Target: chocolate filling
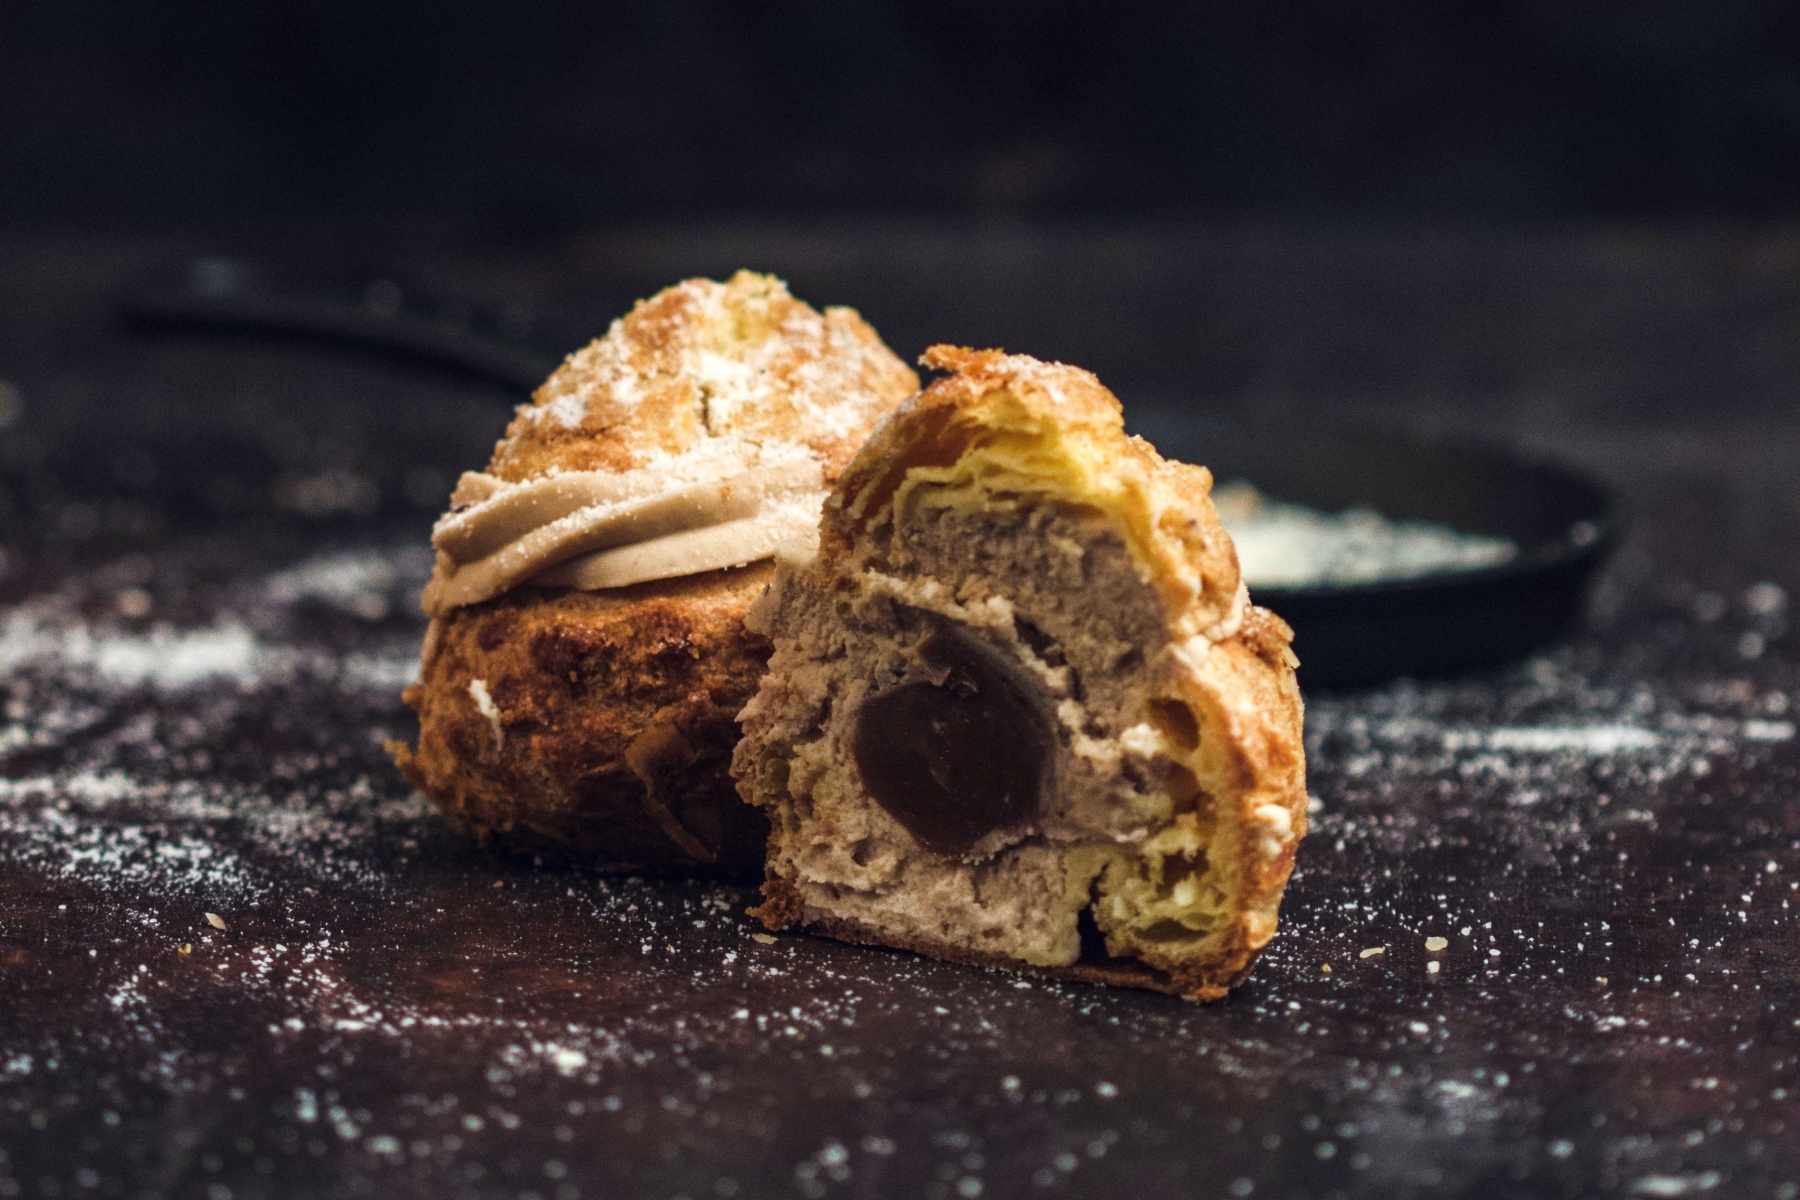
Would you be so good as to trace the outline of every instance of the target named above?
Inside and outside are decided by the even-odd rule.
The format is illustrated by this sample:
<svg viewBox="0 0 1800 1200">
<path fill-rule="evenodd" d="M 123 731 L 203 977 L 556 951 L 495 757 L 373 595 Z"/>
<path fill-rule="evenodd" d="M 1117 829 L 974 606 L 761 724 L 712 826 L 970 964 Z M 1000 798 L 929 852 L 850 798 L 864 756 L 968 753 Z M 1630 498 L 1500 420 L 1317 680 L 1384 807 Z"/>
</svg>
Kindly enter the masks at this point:
<svg viewBox="0 0 1800 1200">
<path fill-rule="evenodd" d="M 932 671 L 931 678 L 904 683 L 864 702 L 853 737 L 853 751 L 864 790 L 930 852 L 949 857 L 965 857 L 988 833 L 1029 822 L 1037 815 L 1051 759 L 1053 736 L 1049 720 L 995 650 L 944 626 L 921 644 L 918 657 Z"/>
</svg>

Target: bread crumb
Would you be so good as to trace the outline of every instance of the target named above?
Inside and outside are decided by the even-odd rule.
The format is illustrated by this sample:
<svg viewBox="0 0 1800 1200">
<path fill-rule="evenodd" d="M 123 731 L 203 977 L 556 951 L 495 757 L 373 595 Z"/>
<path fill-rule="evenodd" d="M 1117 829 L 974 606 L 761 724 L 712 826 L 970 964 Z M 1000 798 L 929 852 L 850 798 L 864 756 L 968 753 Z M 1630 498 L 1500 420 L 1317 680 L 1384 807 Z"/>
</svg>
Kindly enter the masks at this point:
<svg viewBox="0 0 1800 1200">
<path fill-rule="evenodd" d="M 1609 982 L 1608 977 L 1601 976 L 1596 978 L 1596 982 L 1602 986 L 1607 986 Z"/>
<path fill-rule="evenodd" d="M 204 914 L 206 922 L 216 930 L 225 931 L 227 928 L 227 924 L 219 914 L 208 912 Z"/>
<path fill-rule="evenodd" d="M 1430 952 L 1440 952 L 1446 949 L 1449 944 L 1448 939 L 1440 936 L 1428 937 L 1425 941 L 1425 948 Z"/>
<path fill-rule="evenodd" d="M 752 940 L 760 944 L 769 945 L 775 944 L 777 939 L 770 934 L 758 932 L 751 935 Z"/>
<path fill-rule="evenodd" d="M 1361 959 L 1365 959 L 1384 954 L 1387 947 L 1383 946 L 1362 949 L 1357 956 Z"/>
<path fill-rule="evenodd" d="M 498 879 L 493 882 L 493 887 L 497 888 L 501 888 L 505 886 L 505 881 L 502 879 Z"/>
<path fill-rule="evenodd" d="M 179 954 L 188 955 L 192 953 L 193 948 L 191 943 L 183 943 L 178 949 Z"/>
<path fill-rule="evenodd" d="M 1322 974 L 1332 974 L 1332 969 L 1329 964 L 1321 964 L 1320 970 Z"/>
<path fill-rule="evenodd" d="M 1437 974 L 1440 970 L 1440 962 L 1433 960 L 1427 963 L 1427 970 L 1428 974 Z"/>
</svg>

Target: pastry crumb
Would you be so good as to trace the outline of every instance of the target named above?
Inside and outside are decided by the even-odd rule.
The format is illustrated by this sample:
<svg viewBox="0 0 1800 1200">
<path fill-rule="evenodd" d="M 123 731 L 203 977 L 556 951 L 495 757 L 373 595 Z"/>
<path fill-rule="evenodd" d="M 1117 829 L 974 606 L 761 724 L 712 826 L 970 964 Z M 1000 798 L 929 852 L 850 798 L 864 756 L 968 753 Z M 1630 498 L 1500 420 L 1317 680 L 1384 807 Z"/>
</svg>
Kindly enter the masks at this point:
<svg viewBox="0 0 1800 1200">
<path fill-rule="evenodd" d="M 771 945 L 775 944 L 777 940 L 774 936 L 767 933 L 758 932 L 751 935 L 751 939 L 760 944 L 767 945 Z"/>
<path fill-rule="evenodd" d="M 1321 964 L 1320 969 L 1321 973 L 1328 975 L 1332 973 L 1332 967 L 1328 964 Z"/>
<path fill-rule="evenodd" d="M 1386 946 L 1380 946 L 1362 949 L 1358 955 L 1359 959 L 1366 959 L 1384 954 L 1386 949 Z"/>
<path fill-rule="evenodd" d="M 505 736 L 501 713 L 494 702 L 484 680 L 478 678 L 471 681 L 468 690 L 480 714 L 488 721 L 497 751 L 504 746 Z"/>
<path fill-rule="evenodd" d="M 193 947 L 191 943 L 184 943 L 178 948 L 178 952 L 183 955 L 189 955 L 192 953 Z"/>
<path fill-rule="evenodd" d="M 217 930 L 224 931 L 227 929 L 227 925 L 223 918 L 217 913 L 207 912 L 204 917 L 208 924 Z"/>
<path fill-rule="evenodd" d="M 1440 972 L 1440 963 L 1435 960 L 1427 962 L 1427 972 L 1434 975 Z"/>
<path fill-rule="evenodd" d="M 1425 938 L 1425 948 L 1430 952 L 1440 952 L 1446 949 L 1449 944 L 1448 939 L 1440 936 Z"/>
</svg>

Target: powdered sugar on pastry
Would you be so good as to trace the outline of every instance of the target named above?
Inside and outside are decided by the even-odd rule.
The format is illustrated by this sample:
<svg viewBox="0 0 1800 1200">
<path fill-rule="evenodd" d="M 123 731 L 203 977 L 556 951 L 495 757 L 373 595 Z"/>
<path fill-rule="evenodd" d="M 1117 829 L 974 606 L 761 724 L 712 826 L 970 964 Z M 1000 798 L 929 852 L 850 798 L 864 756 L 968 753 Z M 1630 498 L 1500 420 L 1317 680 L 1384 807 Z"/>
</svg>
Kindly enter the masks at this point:
<svg viewBox="0 0 1800 1200">
<path fill-rule="evenodd" d="M 769 648 L 743 625 L 744 612 L 764 588 L 777 547 L 816 545 L 822 497 L 877 422 L 918 388 L 917 377 L 850 308 L 811 309 L 772 277 L 741 271 L 725 283 L 691 279 L 650 297 L 565 362 L 515 417 L 484 469 L 463 474 L 433 532 L 434 569 L 421 603 L 431 615 L 417 684 L 405 696 L 421 717 L 418 747 L 391 746 L 399 767 L 454 823 L 477 834 L 614 868 L 705 864 L 735 870 L 762 860 L 767 821 L 739 800 L 727 774 L 738 712 L 753 692 Z"/>
<path fill-rule="evenodd" d="M 639 304 L 598 340 L 571 356 L 518 414 L 488 471 L 511 483 L 537 477 L 552 469 L 629 471 L 698 448 L 711 438 L 736 437 L 759 446 L 785 442 L 804 446 L 820 460 L 831 478 L 847 464 L 872 424 L 917 381 L 852 309 L 837 307 L 818 312 L 790 295 L 781 280 L 741 271 L 725 284 L 699 278 L 678 284 Z"/>
<path fill-rule="evenodd" d="M 742 271 L 727 283 L 691 279 L 643 302 L 598 340 L 569 358 L 514 420 L 486 472 L 464 474 L 432 539 L 440 560 L 422 604 L 432 616 L 484 601 L 526 583 L 600 590 L 736 566 L 767 558 L 778 543 L 811 534 L 829 480 L 846 464 L 874 421 L 917 382 L 851 309 L 833 308 L 820 313 L 792 298 L 779 280 Z"/>
</svg>

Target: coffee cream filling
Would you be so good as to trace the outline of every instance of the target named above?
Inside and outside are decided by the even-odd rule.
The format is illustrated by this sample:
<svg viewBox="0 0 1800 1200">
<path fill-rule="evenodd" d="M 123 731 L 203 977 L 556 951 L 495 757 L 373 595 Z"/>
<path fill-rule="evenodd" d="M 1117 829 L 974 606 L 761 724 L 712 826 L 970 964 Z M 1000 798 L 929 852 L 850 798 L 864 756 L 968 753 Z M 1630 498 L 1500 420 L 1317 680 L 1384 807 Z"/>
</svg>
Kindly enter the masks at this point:
<svg viewBox="0 0 1800 1200">
<path fill-rule="evenodd" d="M 602 590 L 747 564 L 772 556 L 779 545 L 814 540 L 826 490 L 819 464 L 803 446 L 759 447 L 722 439 L 712 445 L 630 472 L 561 472 L 514 484 L 486 474 L 465 473 L 452 496 L 452 510 L 435 525 L 432 542 L 439 559 L 421 604 L 434 618 L 460 606 L 479 603 L 522 585 Z"/>
</svg>

